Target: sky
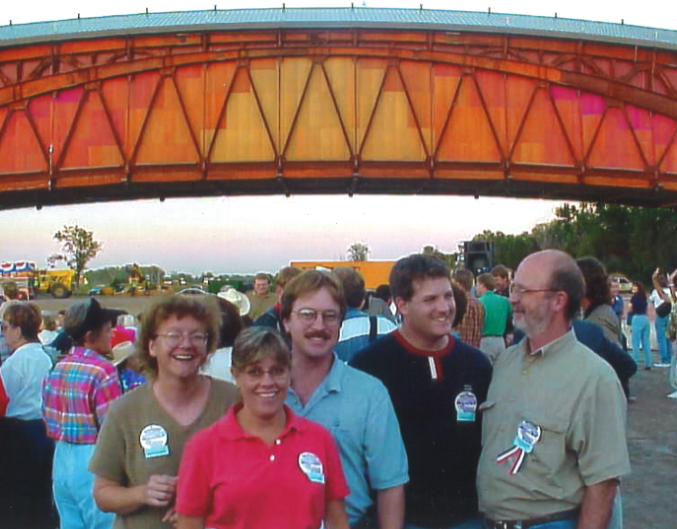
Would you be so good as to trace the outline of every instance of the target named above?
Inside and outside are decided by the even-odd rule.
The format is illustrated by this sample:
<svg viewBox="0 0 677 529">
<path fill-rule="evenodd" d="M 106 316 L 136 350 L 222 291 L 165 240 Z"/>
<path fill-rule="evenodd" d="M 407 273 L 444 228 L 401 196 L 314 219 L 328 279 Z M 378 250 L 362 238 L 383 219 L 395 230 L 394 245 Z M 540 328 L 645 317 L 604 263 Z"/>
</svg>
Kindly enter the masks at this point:
<svg viewBox="0 0 677 529">
<path fill-rule="evenodd" d="M 103 243 L 103 251 L 90 263 L 89 268 L 128 263 L 157 264 L 169 271 L 233 273 L 273 272 L 293 260 L 341 260 L 352 243 L 361 242 L 369 245 L 371 259 L 396 259 L 432 244 L 445 253 L 456 251 L 459 242 L 485 230 L 519 233 L 530 230 L 536 223 L 549 221 L 560 202 L 492 198 L 400 196 L 277 196 L 155 200 L 49 207 L 0 211 L 0 260 L 31 260 L 44 267 L 47 257 L 60 249 L 51 236 L 62 226 L 76 224 L 93 231 L 96 239 Z M 493 12 L 583 19 L 655 27 L 677 30 L 677 2 L 650 0 L 639 2 L 560 0 L 405 1 L 387 0 L 379 1 L 367 0 L 367 7 L 418 8 L 422 1 L 425 8 L 484 11 L 490 6 Z M 15 2 L 0 0 L 0 25 L 74 18 L 139 13 L 147 8 L 152 12 L 213 9 L 215 3 L 221 9 L 281 7 L 282 1 L 157 0 L 101 2 L 78 0 Z M 349 7 L 351 2 L 284 0 L 287 7 Z M 354 0 L 356 7 L 364 3 Z"/>
</svg>

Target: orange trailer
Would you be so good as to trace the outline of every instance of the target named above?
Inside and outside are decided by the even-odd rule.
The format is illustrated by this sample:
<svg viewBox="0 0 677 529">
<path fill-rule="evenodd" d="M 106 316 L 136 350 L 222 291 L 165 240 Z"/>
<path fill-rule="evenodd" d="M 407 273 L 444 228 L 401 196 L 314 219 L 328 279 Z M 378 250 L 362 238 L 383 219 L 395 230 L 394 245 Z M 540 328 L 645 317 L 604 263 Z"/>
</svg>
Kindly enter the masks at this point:
<svg viewBox="0 0 677 529">
<path fill-rule="evenodd" d="M 292 261 L 290 265 L 306 270 L 311 269 L 332 270 L 339 267 L 352 267 L 361 274 L 365 281 L 365 285 L 368 290 L 375 290 L 380 284 L 389 284 L 389 275 L 392 268 L 396 261 Z"/>
</svg>

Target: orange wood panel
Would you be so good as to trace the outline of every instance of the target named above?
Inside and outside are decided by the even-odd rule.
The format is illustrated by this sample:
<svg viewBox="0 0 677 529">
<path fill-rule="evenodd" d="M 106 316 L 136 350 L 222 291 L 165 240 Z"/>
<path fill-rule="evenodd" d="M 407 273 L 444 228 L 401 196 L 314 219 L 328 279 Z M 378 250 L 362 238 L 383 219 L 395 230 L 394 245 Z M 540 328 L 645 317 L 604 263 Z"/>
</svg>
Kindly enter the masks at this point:
<svg viewBox="0 0 677 529">
<path fill-rule="evenodd" d="M 650 189 L 677 190 L 677 52 L 610 43 L 528 36 L 377 29 L 296 29 L 292 30 L 219 31 L 92 38 L 49 44 L 24 45 L 0 49 L 0 207 L 6 207 L 3 197 L 12 190 L 116 186 L 128 181 L 148 184 L 213 181 L 222 184 L 283 178 L 295 181 L 340 179 L 393 180 L 394 190 L 406 180 L 462 182 L 465 190 L 473 181 L 502 183 L 507 193 L 511 182 L 571 186 L 572 196 L 586 194 L 580 187 Z M 273 192 L 289 192 L 282 179 Z"/>
</svg>

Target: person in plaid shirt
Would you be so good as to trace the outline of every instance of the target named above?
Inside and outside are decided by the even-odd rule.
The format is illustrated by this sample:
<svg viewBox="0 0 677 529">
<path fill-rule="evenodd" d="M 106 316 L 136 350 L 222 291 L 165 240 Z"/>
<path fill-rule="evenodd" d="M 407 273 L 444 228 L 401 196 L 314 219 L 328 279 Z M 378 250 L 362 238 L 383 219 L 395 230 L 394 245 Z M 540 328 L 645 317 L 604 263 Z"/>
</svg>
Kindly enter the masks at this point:
<svg viewBox="0 0 677 529">
<path fill-rule="evenodd" d="M 461 340 L 471 346 L 479 349 L 482 336 L 482 331 L 485 314 L 484 307 L 472 293 L 472 288 L 474 280 L 472 272 L 464 269 L 458 269 L 453 273 L 453 278 L 460 287 L 465 291 L 467 299 L 467 306 L 465 314 L 461 321 L 455 328 L 458 332 Z"/>
<path fill-rule="evenodd" d="M 110 354 L 110 342 L 112 323 L 121 312 L 103 308 L 94 297 L 86 302 L 76 303 L 66 312 L 64 328 L 75 343 L 68 356 L 58 363 L 43 383 L 43 405 L 42 410 L 48 434 L 56 443 L 53 467 L 53 480 L 54 498 L 60 518 L 62 529 L 108 529 L 112 526 L 114 515 L 100 511 L 95 504 L 92 494 L 94 476 L 86 470 L 106 413 L 112 401 L 123 394 L 117 369 L 105 355 Z"/>
</svg>

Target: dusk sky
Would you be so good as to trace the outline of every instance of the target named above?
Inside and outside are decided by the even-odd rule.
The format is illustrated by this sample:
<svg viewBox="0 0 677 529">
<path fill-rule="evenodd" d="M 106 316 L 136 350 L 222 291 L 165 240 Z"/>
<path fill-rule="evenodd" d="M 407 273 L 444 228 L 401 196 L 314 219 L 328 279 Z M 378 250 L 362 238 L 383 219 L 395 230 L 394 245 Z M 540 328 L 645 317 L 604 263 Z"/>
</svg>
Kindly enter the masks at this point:
<svg viewBox="0 0 677 529">
<path fill-rule="evenodd" d="M 446 252 L 455 252 L 458 242 L 486 229 L 514 233 L 530 230 L 536 223 L 549 220 L 559 203 L 545 201 L 462 197 L 378 196 L 313 196 L 176 199 L 81 205 L 0 211 L 0 260 L 32 260 L 44 267 L 47 257 L 59 249 L 51 235 L 64 225 L 77 224 L 93 231 L 105 248 L 89 267 L 130 263 L 157 264 L 168 270 L 230 272 L 275 271 L 292 260 L 341 259 L 352 242 L 364 242 L 372 249 L 371 259 L 395 259 L 431 244 Z M 632 4 L 607 1 L 500 1 L 494 0 L 445 2 L 420 0 L 403 2 L 391 1 L 367 1 L 367 7 L 393 7 L 418 8 L 422 1 L 425 8 L 485 11 L 490 5 L 493 12 L 562 17 L 612 22 L 677 29 L 677 3 L 652 0 Z M 220 9 L 231 8 L 281 7 L 282 1 L 180 1 L 166 0 L 95 2 L 90 0 L 15 2 L 4 0 L 0 12 L 0 25 L 34 22 L 69 18 L 138 13 L 148 7 L 150 12 L 213 9 L 215 2 Z M 287 7 L 349 7 L 351 2 L 285 1 Z"/>
</svg>

